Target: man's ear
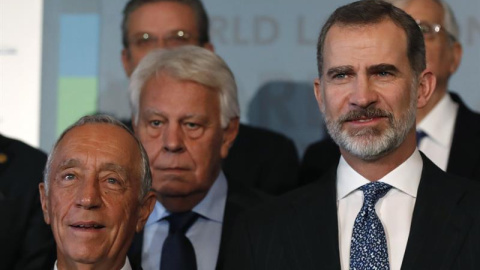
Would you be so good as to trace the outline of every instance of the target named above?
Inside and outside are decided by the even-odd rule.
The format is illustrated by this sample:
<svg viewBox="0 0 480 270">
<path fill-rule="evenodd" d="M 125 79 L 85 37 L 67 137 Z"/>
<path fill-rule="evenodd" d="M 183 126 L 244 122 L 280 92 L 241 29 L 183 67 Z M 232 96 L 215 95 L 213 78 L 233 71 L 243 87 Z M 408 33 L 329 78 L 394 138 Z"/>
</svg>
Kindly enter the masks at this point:
<svg viewBox="0 0 480 270">
<path fill-rule="evenodd" d="M 221 149 L 221 158 L 223 159 L 227 157 L 229 149 L 233 144 L 236 137 L 238 133 L 239 127 L 239 117 L 231 119 L 228 125 L 224 130 L 223 139 Z"/>
<path fill-rule="evenodd" d="M 417 97 L 417 108 L 420 109 L 424 107 L 428 102 L 434 91 L 436 86 L 436 78 L 430 70 L 426 69 L 420 74 L 418 83 L 417 88 L 418 86 Z"/>
<path fill-rule="evenodd" d="M 323 114 L 323 99 L 321 91 L 321 80 L 320 78 L 316 78 L 314 81 L 314 93 L 320 110 Z"/>
<path fill-rule="evenodd" d="M 131 119 L 131 121 L 132 129 L 135 135 L 137 135 L 137 126 L 138 122 L 137 124 L 135 120 L 135 116 L 132 112 Z"/>
<path fill-rule="evenodd" d="M 121 53 L 121 58 L 124 70 L 127 77 L 131 77 L 130 76 L 133 72 L 132 64 L 130 58 L 130 53 L 128 49 L 124 48 Z"/>
<path fill-rule="evenodd" d="M 450 74 L 451 74 L 455 73 L 459 66 L 461 62 L 461 59 L 463 54 L 463 50 L 461 44 L 458 42 L 454 42 L 451 46 L 453 57 L 452 62 L 450 66 Z"/>
<path fill-rule="evenodd" d="M 202 46 L 202 47 L 212 52 L 215 52 L 215 49 L 212 43 L 208 42 L 206 43 Z"/>
<path fill-rule="evenodd" d="M 137 233 L 141 231 L 144 227 L 147 221 L 149 216 L 153 210 L 156 202 L 156 196 L 154 192 L 153 191 L 149 191 L 143 200 L 143 202 L 140 206 L 140 209 L 138 213 L 139 214 L 136 226 L 136 231 Z"/>
<path fill-rule="evenodd" d="M 41 204 L 44 220 L 47 224 L 50 224 L 50 221 L 48 211 L 48 197 L 46 194 L 45 185 L 43 182 L 39 184 L 39 188 Z"/>
</svg>

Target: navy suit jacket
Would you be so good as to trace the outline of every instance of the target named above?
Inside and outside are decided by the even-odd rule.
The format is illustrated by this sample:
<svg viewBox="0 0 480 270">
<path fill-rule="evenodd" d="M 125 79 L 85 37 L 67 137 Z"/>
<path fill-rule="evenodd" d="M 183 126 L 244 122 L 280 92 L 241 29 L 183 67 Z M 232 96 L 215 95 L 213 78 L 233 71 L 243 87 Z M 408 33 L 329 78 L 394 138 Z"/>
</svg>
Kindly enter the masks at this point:
<svg viewBox="0 0 480 270">
<path fill-rule="evenodd" d="M 219 252 L 216 269 L 221 270 L 224 263 L 226 248 L 230 241 L 234 224 L 238 215 L 246 210 L 251 208 L 269 198 L 269 196 L 252 190 L 251 189 L 240 184 L 235 180 L 232 184 L 230 181 L 228 185 L 227 198 L 225 207 Z M 132 265 L 139 266 L 141 265 L 141 259 L 143 243 L 143 231 L 135 235 L 133 242 L 128 253 L 128 256 Z M 159 261 L 161 255 L 159 253 Z"/>
<path fill-rule="evenodd" d="M 247 213 L 238 220 L 228 254 L 225 269 L 234 270 L 260 269 L 264 270 L 299 269 L 305 270 L 314 269 L 340 269 L 340 263 L 337 216 L 336 185 L 336 170 L 332 169 L 322 179 L 279 198 L 272 203 Z M 401 269 L 448 269 L 469 270 L 480 269 L 480 183 L 451 175 L 442 171 L 423 155 L 424 164 L 413 214 L 410 233 Z"/>
</svg>

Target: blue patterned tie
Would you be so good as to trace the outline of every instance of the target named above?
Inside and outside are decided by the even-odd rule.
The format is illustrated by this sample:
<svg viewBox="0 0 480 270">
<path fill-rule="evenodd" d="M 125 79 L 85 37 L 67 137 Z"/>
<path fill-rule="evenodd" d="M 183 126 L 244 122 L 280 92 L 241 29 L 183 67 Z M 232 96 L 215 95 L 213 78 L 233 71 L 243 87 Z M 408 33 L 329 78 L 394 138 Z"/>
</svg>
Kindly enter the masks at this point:
<svg viewBox="0 0 480 270">
<path fill-rule="evenodd" d="M 352 236 L 350 251 L 350 270 L 368 270 L 372 269 L 381 270 L 389 270 L 389 265 L 386 236 L 382 225 L 375 211 L 375 203 L 391 189 L 390 185 L 380 182 L 372 182 L 358 188 L 364 192 L 364 202 L 360 211 L 355 220 Z"/>
</svg>

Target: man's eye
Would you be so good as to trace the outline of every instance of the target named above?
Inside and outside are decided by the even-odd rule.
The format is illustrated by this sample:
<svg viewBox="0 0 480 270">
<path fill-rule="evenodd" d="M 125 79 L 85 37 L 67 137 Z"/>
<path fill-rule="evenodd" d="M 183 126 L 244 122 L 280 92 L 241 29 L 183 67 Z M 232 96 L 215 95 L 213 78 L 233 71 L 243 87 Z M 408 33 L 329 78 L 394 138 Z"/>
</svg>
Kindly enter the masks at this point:
<svg viewBox="0 0 480 270">
<path fill-rule="evenodd" d="M 156 45 L 158 38 L 155 37 L 149 34 L 146 33 L 142 35 L 144 36 L 139 37 L 134 40 L 134 44 L 139 47 L 144 47 Z"/>
<path fill-rule="evenodd" d="M 76 178 L 74 174 L 65 174 L 63 177 L 64 180 L 66 180 L 70 181 L 75 179 Z"/>
<path fill-rule="evenodd" d="M 151 122 L 150 120 L 150 125 L 153 127 L 159 127 L 162 123 L 162 121 L 158 120 L 152 120 Z"/>
<path fill-rule="evenodd" d="M 200 127 L 201 126 L 195 123 L 189 122 L 188 122 L 184 124 L 186 125 L 185 126 L 189 129 L 196 129 Z"/>
<path fill-rule="evenodd" d="M 382 77 L 384 77 L 392 75 L 390 72 L 382 71 L 377 73 L 379 74 L 378 75 Z"/>
<path fill-rule="evenodd" d="M 347 78 L 347 74 L 345 73 L 338 73 L 340 74 L 335 74 L 333 77 L 333 79 L 343 79 Z"/>
<path fill-rule="evenodd" d="M 120 182 L 115 178 L 110 177 L 110 178 L 107 179 L 107 182 L 110 184 L 117 184 Z"/>
</svg>

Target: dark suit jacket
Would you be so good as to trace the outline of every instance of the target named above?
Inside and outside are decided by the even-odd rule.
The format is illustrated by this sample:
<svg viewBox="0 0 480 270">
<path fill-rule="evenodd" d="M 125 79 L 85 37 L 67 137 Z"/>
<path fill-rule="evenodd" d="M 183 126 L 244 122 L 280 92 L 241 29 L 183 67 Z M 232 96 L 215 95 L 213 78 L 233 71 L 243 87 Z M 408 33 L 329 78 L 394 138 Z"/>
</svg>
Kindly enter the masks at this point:
<svg viewBox="0 0 480 270">
<path fill-rule="evenodd" d="M 459 106 L 458 112 L 455 123 L 452 143 L 446 172 L 456 175 L 475 180 L 480 181 L 480 114 L 474 112 L 467 108 L 458 95 L 454 93 L 449 93 L 452 98 Z M 300 168 L 300 179 L 301 185 L 317 180 L 331 167 L 337 165 L 340 155 L 338 147 L 331 138 L 323 140 L 312 144 L 306 149 Z"/>
<path fill-rule="evenodd" d="M 279 195 L 294 189 L 299 186 L 298 179 L 299 160 L 295 145 L 292 140 L 281 134 L 272 131 L 243 124 L 240 124 L 239 132 L 235 141 L 229 151 L 227 158 L 223 161 L 222 168 L 226 176 L 235 176 L 235 180 L 227 179 L 230 182 L 239 180 L 241 184 L 271 195 Z M 124 124 L 132 130 L 132 122 L 129 120 L 123 120 Z"/>
<path fill-rule="evenodd" d="M 449 94 L 455 102 L 459 105 L 458 113 L 456 118 L 455 127 L 447 168 L 447 172 L 475 180 L 480 181 L 480 114 L 472 111 L 465 105 L 458 95 L 451 93 Z"/>
<path fill-rule="evenodd" d="M 16 140 L 10 139 L 0 135 L 0 152 L 2 156 L 0 164 L 0 216 L 2 220 L 0 224 L 0 269 L 49 269 L 55 261 L 55 247 L 51 229 L 44 221 L 40 203 L 38 185 L 43 179 L 42 173 L 46 162 L 46 155 L 42 152 Z"/>
<path fill-rule="evenodd" d="M 245 125 L 241 123 L 238 135 L 226 158 L 223 163 L 223 170 L 227 176 L 235 176 L 235 179 L 241 180 L 242 184 L 262 191 L 268 194 L 277 195 L 282 194 L 299 186 L 297 178 L 299 163 L 297 152 L 294 143 L 286 137 L 280 134 L 268 130 Z"/>
<path fill-rule="evenodd" d="M 216 270 L 221 270 L 224 263 L 225 255 L 225 250 L 231 238 L 233 226 L 238 215 L 246 210 L 251 208 L 269 198 L 268 195 L 254 191 L 249 188 L 242 185 L 235 181 L 234 183 L 229 182 L 228 186 L 228 190 L 221 236 L 221 240 Z M 128 256 L 132 265 L 139 266 L 141 265 L 141 258 L 143 242 L 143 231 L 135 235 L 133 242 L 128 253 Z M 159 261 L 161 255 L 159 253 Z"/>
<path fill-rule="evenodd" d="M 317 181 L 258 209 L 248 213 L 238 220 L 228 254 L 225 269 L 234 270 L 260 269 L 264 270 L 295 269 L 340 269 L 340 263 L 337 216 L 336 187 L 336 170 L 331 170 L 322 181 Z M 466 270 L 480 269 L 480 183 L 446 174 L 423 156 L 424 165 L 412 219 L 411 229 L 401 269 L 458 269 Z"/>
</svg>

